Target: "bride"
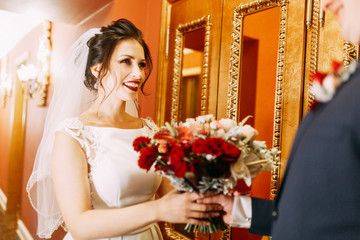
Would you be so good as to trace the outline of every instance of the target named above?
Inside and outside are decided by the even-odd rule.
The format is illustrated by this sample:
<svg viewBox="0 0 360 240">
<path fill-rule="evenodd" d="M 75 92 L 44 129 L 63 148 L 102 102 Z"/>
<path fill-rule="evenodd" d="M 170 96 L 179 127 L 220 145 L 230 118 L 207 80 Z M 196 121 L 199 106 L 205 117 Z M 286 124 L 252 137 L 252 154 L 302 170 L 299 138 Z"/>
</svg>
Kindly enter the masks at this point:
<svg viewBox="0 0 360 240">
<path fill-rule="evenodd" d="M 61 224 L 68 233 L 64 239 L 162 239 L 161 233 L 156 222 L 161 221 L 209 225 L 202 218 L 219 216 L 222 206 L 217 204 L 202 204 L 196 202 L 203 197 L 195 193 L 182 193 L 174 190 L 161 198 L 155 199 L 155 194 L 161 182 L 161 177 L 152 171 L 146 172 L 137 166 L 137 155 L 132 147 L 132 141 L 139 136 L 152 136 L 158 127 L 151 120 L 134 117 L 126 113 L 126 103 L 133 100 L 137 106 L 138 89 L 142 91 L 152 69 L 152 62 L 148 48 L 142 37 L 142 32 L 126 19 L 120 19 L 105 27 L 89 30 L 76 41 L 70 52 L 70 56 L 60 73 L 61 79 L 55 89 L 46 121 L 43 138 L 39 147 L 33 171 L 28 183 L 27 189 L 31 201 L 38 214 L 38 236 L 48 239 Z"/>
</svg>

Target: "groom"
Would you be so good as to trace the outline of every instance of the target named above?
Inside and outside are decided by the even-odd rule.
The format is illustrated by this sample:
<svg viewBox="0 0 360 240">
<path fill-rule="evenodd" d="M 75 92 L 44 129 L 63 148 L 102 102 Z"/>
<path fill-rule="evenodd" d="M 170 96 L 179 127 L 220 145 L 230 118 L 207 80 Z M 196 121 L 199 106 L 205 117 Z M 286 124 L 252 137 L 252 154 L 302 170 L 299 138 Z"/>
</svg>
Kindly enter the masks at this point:
<svg viewBox="0 0 360 240">
<path fill-rule="evenodd" d="M 262 235 L 271 235 L 273 240 L 360 240 L 360 69 L 358 65 L 353 74 L 337 90 L 334 96 L 329 102 L 321 104 L 307 114 L 300 126 L 289 157 L 287 169 L 277 198 L 275 202 L 247 197 L 229 197 L 222 195 L 205 199 L 204 202 L 217 202 L 222 203 L 226 212 L 224 220 L 234 226 L 243 227 L 250 227 L 249 232 Z M 343 37 L 355 44 L 360 44 L 360 0 L 322 0 L 323 8 L 331 11 L 337 16 L 341 26 Z"/>
</svg>

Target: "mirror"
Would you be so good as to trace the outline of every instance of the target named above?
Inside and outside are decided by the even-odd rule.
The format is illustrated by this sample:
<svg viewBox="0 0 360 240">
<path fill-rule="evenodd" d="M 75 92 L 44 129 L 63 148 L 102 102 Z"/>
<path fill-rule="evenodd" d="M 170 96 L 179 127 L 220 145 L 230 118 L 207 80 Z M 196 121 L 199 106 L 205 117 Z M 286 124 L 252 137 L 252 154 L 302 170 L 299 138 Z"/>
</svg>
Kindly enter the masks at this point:
<svg viewBox="0 0 360 240">
<path fill-rule="evenodd" d="M 192 118 L 207 113 L 208 97 L 208 82 L 209 66 L 210 44 L 211 24 L 210 22 L 211 16 L 209 15 L 177 26 L 175 36 L 174 63 L 172 87 L 171 112 L 171 121 L 177 122 L 184 121 L 188 118 Z M 174 239 L 191 240 L 202 239 L 202 236 L 210 236 L 207 234 L 201 234 L 184 231 L 185 224 L 179 224 L 165 223 L 164 228 L 168 239 Z M 223 239 L 228 239 L 224 237 Z"/>
<path fill-rule="evenodd" d="M 201 114 L 201 95 L 202 75 L 202 71 L 204 52 L 205 30 L 206 29 L 203 28 L 190 32 L 184 34 L 183 62 L 182 65 L 182 75 L 180 87 L 181 96 L 180 97 L 180 121 L 184 121 L 188 118 L 195 118 Z"/>
<path fill-rule="evenodd" d="M 241 121 L 245 117 L 249 115 L 254 116 L 246 122 L 255 127 L 259 132 L 258 140 L 263 140 L 267 142 L 268 147 L 275 147 L 280 148 L 280 134 L 282 115 L 282 89 L 284 58 L 284 53 L 286 30 L 286 2 L 279 0 L 277 1 L 266 1 L 267 5 L 257 1 L 246 4 L 242 4 L 237 7 L 234 12 L 230 66 L 230 78 L 228 92 L 228 117 L 237 121 Z M 279 174 L 279 168 L 277 165 L 272 173 L 261 173 L 254 181 L 251 191 L 257 197 L 273 199 L 277 194 Z"/>
<path fill-rule="evenodd" d="M 210 15 L 184 24 L 180 24 L 177 28 L 176 31 L 173 78 L 172 93 L 171 120 L 176 122 L 183 121 L 187 118 L 194 117 L 207 113 L 208 89 L 208 77 L 209 48 L 210 30 L 211 26 L 210 21 Z"/>
<path fill-rule="evenodd" d="M 257 138 L 259 140 L 266 141 L 268 148 L 273 147 L 274 120 L 275 98 L 277 67 L 277 60 L 280 20 L 280 7 L 274 7 L 245 16 L 244 18 L 242 46 L 242 56 L 240 76 L 238 115 L 237 121 L 240 121 L 249 115 L 253 116 L 247 123 L 251 125 L 258 130 L 259 134 Z M 252 194 L 257 197 L 269 199 L 271 186 L 271 172 L 263 172 L 258 175 L 251 188 Z"/>
</svg>

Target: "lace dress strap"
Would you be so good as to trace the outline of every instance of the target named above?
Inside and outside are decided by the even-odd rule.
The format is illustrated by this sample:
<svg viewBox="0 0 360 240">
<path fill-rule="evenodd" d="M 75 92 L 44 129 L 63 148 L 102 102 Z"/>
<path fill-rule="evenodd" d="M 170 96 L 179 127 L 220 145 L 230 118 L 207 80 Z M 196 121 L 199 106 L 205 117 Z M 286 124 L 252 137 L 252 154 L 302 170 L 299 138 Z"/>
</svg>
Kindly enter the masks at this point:
<svg viewBox="0 0 360 240">
<path fill-rule="evenodd" d="M 75 139 L 80 144 L 82 149 L 84 150 L 89 163 L 91 163 L 92 149 L 93 149 L 94 141 L 94 137 L 90 129 L 84 127 L 84 124 L 76 117 L 74 118 L 70 118 L 66 119 L 61 122 L 60 123 L 56 129 L 56 131 L 63 131 L 65 132 Z"/>
<path fill-rule="evenodd" d="M 144 118 L 142 119 L 144 123 L 147 128 L 146 127 L 147 133 L 147 134 L 149 137 L 153 137 L 155 133 L 159 131 L 159 128 L 152 119 L 148 118 Z"/>
</svg>

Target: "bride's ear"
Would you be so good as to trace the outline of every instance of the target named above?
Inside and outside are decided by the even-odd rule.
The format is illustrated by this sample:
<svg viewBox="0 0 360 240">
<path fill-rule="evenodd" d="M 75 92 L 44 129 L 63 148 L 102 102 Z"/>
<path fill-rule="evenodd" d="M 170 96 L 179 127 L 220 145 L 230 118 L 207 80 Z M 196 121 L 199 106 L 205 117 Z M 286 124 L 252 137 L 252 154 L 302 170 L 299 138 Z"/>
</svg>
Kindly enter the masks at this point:
<svg viewBox="0 0 360 240">
<path fill-rule="evenodd" d="M 101 67 L 102 66 L 101 63 L 99 63 L 92 65 L 90 68 L 90 69 L 95 78 L 98 78 Z"/>
</svg>

